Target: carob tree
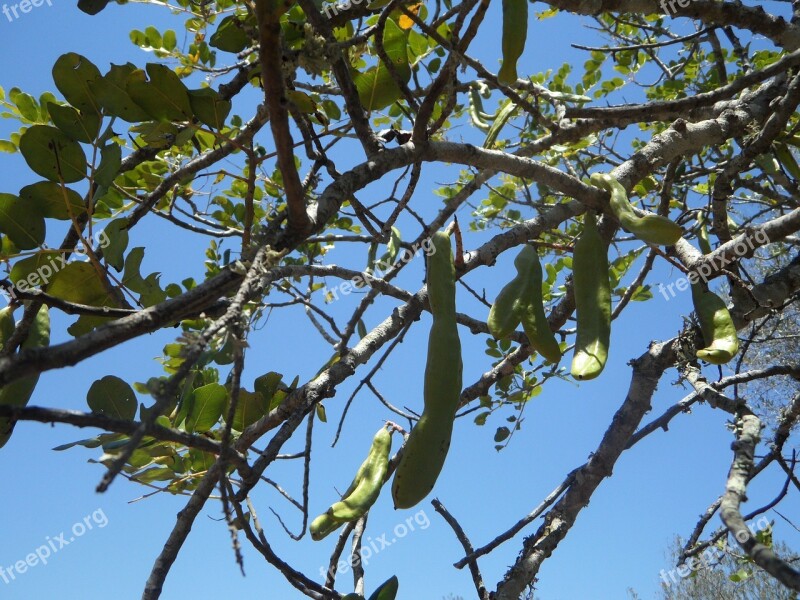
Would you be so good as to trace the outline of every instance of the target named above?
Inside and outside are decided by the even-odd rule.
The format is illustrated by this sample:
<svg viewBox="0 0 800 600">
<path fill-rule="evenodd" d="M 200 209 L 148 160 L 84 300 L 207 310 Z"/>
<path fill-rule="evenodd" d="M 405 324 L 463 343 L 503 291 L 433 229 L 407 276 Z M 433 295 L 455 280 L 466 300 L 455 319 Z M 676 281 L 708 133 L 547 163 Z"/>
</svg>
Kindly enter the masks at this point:
<svg viewBox="0 0 800 600">
<path fill-rule="evenodd" d="M 665 264 L 687 276 L 702 314 L 675 324 L 676 338 L 653 342 L 630 363 L 631 387 L 587 462 L 571 472 L 528 516 L 475 550 L 466 531 L 437 499 L 433 505 L 454 528 L 479 599 L 518 599 L 537 580 L 542 563 L 557 550 L 621 454 L 700 403 L 731 414 L 738 426 L 727 489 L 713 502 L 687 541 L 684 560 L 730 531 L 753 561 L 793 590 L 800 590 L 800 574 L 749 531 L 740 508 L 749 483 L 768 469 L 785 469 L 788 485 L 798 486 L 793 460 L 786 456 L 792 428 L 800 418 L 800 364 L 789 343 L 770 366 L 750 368 L 759 345 L 785 316 L 794 313 L 800 292 L 800 2 L 552 0 L 530 6 L 511 0 L 496 9 L 502 43 L 487 19 L 490 0 L 405 2 L 401 0 L 332 4 L 323 0 L 169 2 L 187 35 L 152 28 L 130 34 L 155 62 L 101 67 L 75 52 L 61 55 L 51 71 L 56 91 L 37 98 L 15 88 L 0 94 L 0 111 L 20 124 L 0 149 L 21 153 L 30 169 L 30 185 L 0 194 L 2 257 L 10 308 L 3 313 L 0 418 L 5 441 L 20 420 L 99 428 L 105 432 L 81 444 L 104 448 L 103 492 L 119 475 L 189 497 L 153 567 L 142 598 L 157 598 L 193 523 L 216 489 L 233 535 L 243 535 L 301 593 L 312 598 L 343 598 L 333 570 L 323 582 L 290 566 L 268 544 L 250 501 L 290 439 L 305 435 L 303 501 L 296 501 L 306 526 L 313 422 L 324 417 L 323 401 L 357 378 L 356 393 L 372 394 L 386 405 L 386 416 L 412 427 L 418 416 L 387 401 L 376 376 L 411 328 L 426 328 L 429 288 L 402 289 L 409 257 L 436 249 L 430 237 L 450 229 L 459 302 L 436 317 L 490 345 L 485 372 L 465 372 L 459 407 L 479 411 L 476 422 L 499 410 L 517 413 L 554 378 L 571 378 L 562 355 L 576 343 L 570 324 L 578 297 L 593 331 L 581 331 L 579 353 L 602 347 L 602 364 L 628 358 L 608 351 L 607 313 L 622 320 L 631 302 L 675 293 L 653 276 Z M 93 359 L 102 365 L 104 351 L 162 329 L 176 337 L 164 348 L 163 373 L 141 384 L 110 375 L 93 382 L 85 412 L 25 405 L 39 374 Z M 270 314 L 301 308 L 330 357 L 302 379 L 276 372 L 259 373 L 248 390 L 243 379 L 248 342 Z M 204 276 L 163 283 L 157 274 L 140 273 L 145 247 L 128 247 L 144 223 L 158 219 L 208 244 Z M 490 268 L 525 246 L 541 288 L 519 304 L 533 311 L 525 331 L 504 331 L 500 342 L 491 337 L 486 314 L 505 281 L 495 281 Z M 748 390 L 759 382 L 788 381 L 763 458 L 754 459 L 763 432 L 759 406 L 748 402 Z M 402 449 L 355 476 L 359 509 L 368 508 L 402 459 Z M 536 47 L 537 31 L 557 23 L 573 34 L 581 68 Z M 649 423 L 643 423 L 657 385 L 674 370 L 693 390 Z M 586 223 L 598 223 L 592 264 L 609 264 L 608 287 L 571 260 Z M 485 580 L 477 561 L 492 551 L 517 555 L 507 572 Z M 334 566 L 350 534 L 363 535 L 365 514 L 357 522 L 331 517 L 315 538 L 343 526 Z M 106 0 L 79 0 L 86 13 L 127 10 Z M 55 312 L 79 317 L 67 330 L 43 325 Z M 514 551 L 499 546 L 542 517 Z M 346 316 L 332 300 L 359 289 Z M 726 528 L 702 541 L 716 512 Z M 429 189 L 441 172 L 454 172 L 453 183 Z M 57 249 L 45 246 L 47 231 L 64 236 Z M 356 572 L 355 596 L 365 597 L 362 570 Z M 549 344 L 550 361 L 537 356 L 531 346 Z M 394 597 L 398 578 L 374 593 Z M 520 429 L 497 428 L 498 444 Z M 540 304 L 560 349 L 543 329 Z M 723 281 L 727 298 L 707 295 Z M 348 413 L 341 395 L 327 403 Z"/>
</svg>

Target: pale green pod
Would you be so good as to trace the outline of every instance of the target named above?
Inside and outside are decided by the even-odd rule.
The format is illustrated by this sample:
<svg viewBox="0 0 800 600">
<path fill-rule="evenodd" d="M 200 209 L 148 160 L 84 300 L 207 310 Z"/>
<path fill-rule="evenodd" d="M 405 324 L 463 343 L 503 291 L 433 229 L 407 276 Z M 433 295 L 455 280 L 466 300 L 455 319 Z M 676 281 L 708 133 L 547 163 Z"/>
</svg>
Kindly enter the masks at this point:
<svg viewBox="0 0 800 600">
<path fill-rule="evenodd" d="M 704 289 L 703 285 L 698 282 L 692 285 L 692 299 L 698 318 L 706 347 L 696 352 L 697 357 L 715 365 L 719 365 L 727 363 L 737 354 L 739 347 L 737 332 L 732 318 L 723 300 L 714 293 Z"/>
<path fill-rule="evenodd" d="M 610 192 L 610 207 L 612 212 L 624 229 L 630 232 L 642 241 L 653 244 L 669 246 L 675 244 L 684 232 L 680 226 L 664 216 L 651 214 L 640 217 L 636 215 L 628 200 L 626 190 L 616 179 L 605 173 L 593 173 L 590 178 L 592 185 Z"/>
</svg>

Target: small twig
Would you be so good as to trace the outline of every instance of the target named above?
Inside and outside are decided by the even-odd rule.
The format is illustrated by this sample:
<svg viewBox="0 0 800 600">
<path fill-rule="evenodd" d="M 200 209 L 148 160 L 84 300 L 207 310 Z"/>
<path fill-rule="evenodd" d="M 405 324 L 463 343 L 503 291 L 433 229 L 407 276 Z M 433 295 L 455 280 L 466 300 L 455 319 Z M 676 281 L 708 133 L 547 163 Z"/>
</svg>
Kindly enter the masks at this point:
<svg viewBox="0 0 800 600">
<path fill-rule="evenodd" d="M 245 576 L 244 561 L 238 534 L 238 530 L 234 516 L 230 508 L 230 497 L 234 495 L 230 487 L 230 483 L 225 474 L 224 470 L 220 470 L 220 484 L 221 500 L 223 508 L 223 512 L 230 535 L 236 562 L 240 569 L 242 576 Z"/>
<path fill-rule="evenodd" d="M 472 556 L 474 553 L 472 545 L 462 528 L 456 519 L 452 516 L 438 499 L 433 499 L 431 502 L 435 509 L 445 520 L 452 529 L 468 556 Z M 467 561 L 478 596 L 479 600 L 489 600 L 490 596 L 484 584 L 483 579 L 475 559 L 471 558 Z"/>
<path fill-rule="evenodd" d="M 363 535 L 365 530 L 368 517 L 368 513 L 358 519 L 355 525 L 352 542 L 352 548 L 351 561 L 354 583 L 354 592 L 363 596 L 365 593 L 364 569 L 361 556 L 361 544 Z"/>
<path fill-rule="evenodd" d="M 335 581 L 339 561 L 347 540 L 350 535 L 356 526 L 356 522 L 347 522 L 339 535 L 336 545 L 330 557 L 329 567 L 326 576 L 325 587 L 333 588 Z"/>
<path fill-rule="evenodd" d="M 472 561 L 491 552 L 500 545 L 511 539 L 526 526 L 537 518 L 555 502 L 572 483 L 578 469 L 574 469 L 567 476 L 561 484 L 557 487 L 531 512 L 506 531 L 487 544 L 477 550 L 471 551 L 463 558 L 453 564 L 457 569 L 461 569 Z"/>
</svg>

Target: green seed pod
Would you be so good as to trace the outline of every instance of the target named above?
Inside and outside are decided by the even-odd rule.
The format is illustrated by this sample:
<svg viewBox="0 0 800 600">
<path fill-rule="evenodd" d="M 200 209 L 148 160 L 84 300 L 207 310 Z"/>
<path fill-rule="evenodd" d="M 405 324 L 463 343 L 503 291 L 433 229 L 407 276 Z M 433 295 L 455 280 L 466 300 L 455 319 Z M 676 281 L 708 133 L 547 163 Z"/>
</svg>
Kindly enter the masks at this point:
<svg viewBox="0 0 800 600">
<path fill-rule="evenodd" d="M 320 515 L 311 522 L 309 529 L 313 541 L 319 541 L 340 527 L 343 523 L 343 521 L 337 521 L 326 512 Z"/>
<path fill-rule="evenodd" d="M 699 282 L 692 285 L 692 297 L 695 310 L 697 314 L 706 347 L 696 352 L 697 357 L 712 364 L 719 365 L 729 362 L 737 353 L 739 345 L 736 329 L 730 314 L 723 300 L 715 294 L 707 290 Z"/>
<path fill-rule="evenodd" d="M 15 329 L 15 324 L 12 307 L 9 305 L 0 310 L 0 348 L 4 347 L 8 339 L 12 336 Z"/>
<path fill-rule="evenodd" d="M 660 215 L 650 214 L 640 217 L 634 212 L 628 200 L 625 188 L 614 178 L 607 174 L 601 173 L 595 173 L 591 175 L 590 180 L 593 185 L 609 192 L 611 197 L 610 202 L 610 208 L 622 227 L 633 234 L 642 241 L 653 244 L 669 246 L 674 244 L 681 238 L 683 231 L 681 227 L 669 219 Z"/>
<path fill-rule="evenodd" d="M 32 395 L 39 378 L 39 373 L 18 379 L 0 388 L 0 404 L 23 407 L 27 405 Z M 22 344 L 20 348 L 24 349 L 48 346 L 50 339 L 50 320 L 47 306 L 43 305 L 39 311 L 30 329 L 27 339 Z M 13 425 L 9 418 L 0 418 L 0 449 L 6 444 L 13 431 Z M 0 324 L 1 335 L 9 335 L 2 340 L 4 345 L 10 335 L 7 321 L 9 313 L 0 316 L 5 323 Z"/>
<path fill-rule="evenodd" d="M 388 470 L 389 455 L 391 450 L 391 440 L 392 432 L 383 427 L 375 435 L 367 457 L 358 470 L 352 482 L 343 495 L 342 500 L 332 505 L 326 512 L 314 519 L 309 528 L 313 540 L 318 541 L 337 529 L 345 522 L 356 520 L 365 514 L 377 499 Z"/>
<path fill-rule="evenodd" d="M 450 443 L 455 413 L 459 403 L 462 383 L 462 369 L 461 346 L 457 328 L 455 305 L 455 268 L 449 236 L 442 232 L 437 232 L 432 237 L 435 252 L 428 260 L 428 293 L 433 319 L 433 323 L 429 336 L 427 359 L 424 382 L 424 410 L 417 424 L 411 431 L 393 479 L 392 492 L 395 508 L 412 508 L 430 493 L 443 467 Z"/>
<path fill-rule="evenodd" d="M 487 324 L 493 336 L 499 339 L 510 335 L 521 321 L 531 347 L 553 364 L 561 359 L 561 350 L 551 330 L 544 311 L 542 295 L 542 270 L 537 251 L 531 246 L 525 245 L 514 261 L 518 274 L 501 291 L 491 308 Z"/>
<path fill-rule="evenodd" d="M 383 426 L 374 437 L 369 456 L 363 471 L 359 469 L 361 477 L 354 489 L 340 501 L 333 504 L 328 510 L 328 514 L 338 521 L 353 521 L 363 516 L 377 500 L 387 475 L 392 436 L 391 432 Z"/>
<path fill-rule="evenodd" d="M 473 124 L 482 131 L 486 132 L 490 129 L 491 125 L 487 120 L 493 118 L 493 115 L 486 114 L 483 110 L 483 105 L 479 90 L 477 85 L 474 84 L 470 86 L 469 97 L 469 114 Z"/>
<path fill-rule="evenodd" d="M 552 363 L 558 363 L 562 355 L 561 351 L 545 315 L 542 294 L 542 270 L 537 250 L 527 245 L 520 254 L 525 254 L 530 265 L 528 283 L 525 295 L 528 301 L 524 305 L 524 309 L 521 315 L 521 320 L 523 328 L 531 346 L 548 361 Z"/>
<path fill-rule="evenodd" d="M 528 0 L 502 0 L 503 13 L 502 36 L 502 64 L 498 74 L 498 81 L 503 84 L 508 85 L 515 83 L 518 78 L 516 66 L 518 60 L 522 54 L 526 43 L 528 22 Z"/>
<path fill-rule="evenodd" d="M 487 131 L 487 135 L 483 145 L 484 148 L 491 149 L 493 148 L 501 131 L 512 117 L 513 117 L 521 107 L 512 100 L 508 100 L 503 107 L 499 109 L 495 118 Z"/>
<path fill-rule="evenodd" d="M 706 212 L 702 210 L 698 213 L 697 222 L 697 238 L 700 249 L 703 254 L 708 254 L 712 252 L 708 231 L 707 223 L 708 223 Z"/>
<path fill-rule="evenodd" d="M 530 265 L 523 254 L 524 250 L 515 258 L 514 264 L 518 274 L 507 284 L 501 290 L 490 309 L 487 324 L 491 334 L 497 339 L 501 339 L 510 335 L 520 323 L 524 305 L 523 298 L 526 287 L 526 282 Z"/>
<path fill-rule="evenodd" d="M 791 151 L 785 143 L 775 142 L 773 146 L 776 156 L 780 163 L 793 178 L 800 180 L 800 168 Z"/>
<path fill-rule="evenodd" d="M 365 280 L 372 277 L 376 260 L 376 255 L 378 247 L 377 242 L 371 243 L 368 251 L 367 262 L 364 272 L 365 278 L 360 278 L 355 281 L 354 284 L 357 288 L 363 288 L 368 287 L 368 283 Z"/>
<path fill-rule="evenodd" d="M 611 295 L 607 249 L 598 231 L 594 212 L 585 213 L 583 232 L 575 244 L 573 258 L 573 279 L 576 309 L 577 331 L 574 354 L 571 369 L 572 376 L 580 380 L 587 380 L 595 378 L 602 372 L 607 359 L 610 341 L 611 307 Z"/>
<path fill-rule="evenodd" d="M 376 450 L 376 446 L 374 440 L 367 457 L 360 466 L 355 475 L 351 483 L 342 495 L 343 498 L 349 496 L 356 488 L 364 476 L 372 466 Z"/>
</svg>

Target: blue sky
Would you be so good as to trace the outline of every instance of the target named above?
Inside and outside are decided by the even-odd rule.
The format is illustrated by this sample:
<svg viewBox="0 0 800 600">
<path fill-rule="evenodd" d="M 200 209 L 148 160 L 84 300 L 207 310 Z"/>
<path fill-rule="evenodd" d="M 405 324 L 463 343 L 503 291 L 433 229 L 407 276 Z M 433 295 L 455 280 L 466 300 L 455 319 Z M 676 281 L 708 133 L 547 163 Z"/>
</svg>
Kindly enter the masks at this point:
<svg viewBox="0 0 800 600">
<path fill-rule="evenodd" d="M 104 496 L 93 491 L 103 471 L 86 460 L 99 458 L 95 450 L 78 449 L 54 453 L 51 448 L 96 432 L 22 423 L 0 455 L 5 491 L 0 502 L 3 542 L 0 546 L 0 565 L 7 568 L 63 533 L 74 541 L 8 584 L 0 576 L 0 600 L 70 597 L 92 600 L 108 597 L 137 598 L 146 578 L 186 498 L 161 495 L 130 503 L 149 490 L 119 479 Z M 621 600 L 630 586 L 649 599 L 657 589 L 660 569 L 671 569 L 665 554 L 674 534 L 690 532 L 698 515 L 724 490 L 732 439 L 725 414 L 701 406 L 674 421 L 668 434 L 657 432 L 622 457 L 566 539 L 541 570 L 538 596 L 545 600 Z M 678 332 L 692 305 L 688 293 L 666 302 L 659 294 L 648 303 L 634 303 L 614 325 L 611 358 L 602 378 L 579 386 L 556 380 L 526 409 L 524 428 L 500 454 L 493 449 L 492 433 L 511 412 L 494 415 L 484 429 L 474 426 L 469 417 L 458 423 L 448 461 L 435 493 L 460 521 L 475 546 L 482 545 L 527 513 L 595 448 L 614 412 L 625 397 L 631 372 L 626 362 L 642 353 L 651 339 L 666 339 Z M 115 5 L 91 18 L 64 0 L 51 0 L 10 22 L 0 13 L 0 87 L 19 87 L 34 95 L 54 88 L 49 70 L 64 51 L 84 53 L 102 69 L 130 60 L 139 65 L 153 59 L 128 41 L 128 31 L 152 25 L 177 29 L 181 43 L 182 20 L 150 5 Z M 440 599 L 448 594 L 475 597 L 468 572 L 451 568 L 463 554 L 450 529 L 427 502 L 409 511 L 394 512 L 386 491 L 370 514 L 368 537 L 395 541 L 371 558 L 367 567 L 368 590 L 395 573 L 400 577 L 400 599 Z M 244 543 L 246 579 L 239 574 L 217 503 L 208 503 L 171 572 L 163 599 L 236 597 L 299 598 L 299 594 Z M 387 412 L 373 397 L 362 393 L 355 401 L 339 445 L 329 448 L 342 407 L 356 382 L 347 382 L 326 405 L 330 423 L 316 425 L 311 494 L 312 518 L 334 501 L 334 486 L 346 486 Z M 110 373 L 135 382 L 160 374 L 161 346 L 174 340 L 178 330 L 166 330 L 135 340 L 75 367 L 43 374 L 31 404 L 86 410 L 85 393 L 94 380 Z M 269 369 L 307 380 L 330 355 L 299 311 L 272 319 L 252 337 L 246 381 Z M 162 283 L 202 275 L 204 243 L 151 217 L 134 229 L 130 245 L 148 248 L 142 272 L 162 271 Z M 268 508 L 277 510 L 294 531 L 300 524 L 299 513 L 267 487 L 256 491 L 253 498 L 272 544 L 290 564 L 308 573 L 318 574 L 335 542 L 334 535 L 321 542 L 288 540 Z M 429 319 L 425 314 L 376 380 L 391 402 L 421 409 L 423 357 Z M 539 24 L 522 62 L 530 72 L 574 62 L 580 70 L 586 55 L 568 47 L 571 40 L 587 41 L 572 18 L 568 27 L 561 19 Z M 465 383 L 471 383 L 490 366 L 483 339 L 463 331 Z M 37 180 L 19 156 L 1 155 L 0 191 L 11 192 Z M 522 534 L 479 562 L 490 588 L 516 558 Z M 492 69 L 499 54 L 499 5 L 497 1 L 474 48 Z M 495 292 L 509 279 L 513 256 L 505 255 L 492 270 L 480 269 L 469 282 Z M 653 401 L 653 417 L 688 393 L 674 384 L 675 371 L 666 374 Z M 751 490 L 749 508 L 771 499 L 782 483 L 782 476 L 770 472 Z M 269 474 L 298 495 L 301 478 L 300 465 L 280 463 Z M 456 171 L 437 168 L 425 176 L 419 191 L 455 179 Z M 422 260 L 417 258 L 400 280 L 408 289 L 417 290 L 423 278 Z M 486 311 L 460 289 L 459 309 L 483 319 Z M 342 319 L 358 302 L 355 294 L 339 301 L 330 311 Z M 651 281 L 669 283 L 681 274 L 659 263 Z M 383 300 L 367 317 L 367 326 L 374 326 L 395 303 Z M 359 268 L 365 259 L 342 249 L 334 257 Z M 777 536 L 798 547 L 798 538 L 779 522 Z M 70 530 L 87 516 L 94 527 L 79 537 Z M 475 249 L 488 235 L 467 233 L 464 246 Z M 340 576 L 338 589 L 351 591 L 350 572 Z M 424 215 L 434 214 L 436 198 L 431 195 L 430 207 L 419 206 Z M 292 439 L 286 451 L 300 451 L 302 439 Z M 7 137 L 11 124 L 0 121 L 0 137 Z M 62 331 L 69 321 L 58 316 L 54 325 Z M 242 102 L 234 111 L 248 117 L 247 106 Z M 60 240 L 64 232 L 53 227 L 52 240 Z M 454 137 L 471 134 L 463 127 L 453 132 Z M 415 235 L 411 221 L 400 225 Z M 388 193 L 383 182 L 374 191 Z"/>
</svg>

